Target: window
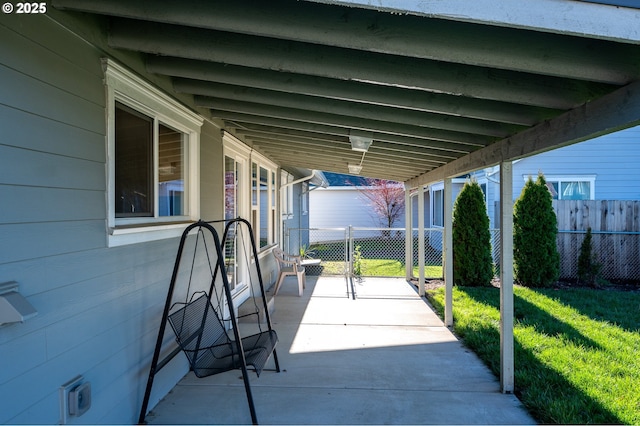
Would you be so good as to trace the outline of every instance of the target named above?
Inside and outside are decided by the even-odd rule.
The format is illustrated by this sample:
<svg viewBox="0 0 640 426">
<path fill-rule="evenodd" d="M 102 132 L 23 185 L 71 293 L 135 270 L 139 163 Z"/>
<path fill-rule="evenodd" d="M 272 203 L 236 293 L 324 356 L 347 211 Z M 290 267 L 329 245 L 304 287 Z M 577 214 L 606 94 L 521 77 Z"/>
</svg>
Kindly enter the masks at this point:
<svg viewBox="0 0 640 426">
<path fill-rule="evenodd" d="M 445 189 L 438 189 L 436 190 L 432 190 L 431 194 L 432 200 L 432 226 L 444 227 L 444 202 L 443 204 L 444 198 L 443 194 Z"/>
<path fill-rule="evenodd" d="M 250 167 L 248 167 L 250 154 L 250 149 L 240 141 L 227 132 L 223 130 L 224 188 L 225 219 L 231 219 L 238 218 L 249 219 L 251 214 L 250 191 Z M 247 279 L 250 275 L 249 272 L 252 255 L 247 252 L 250 242 L 244 226 L 236 223 L 230 227 L 225 246 L 225 262 L 227 273 L 227 277 L 235 297 L 249 289 Z M 241 295 L 238 304 L 242 299 Z"/>
<path fill-rule="evenodd" d="M 259 173 L 259 203 L 260 219 L 259 223 L 260 247 L 266 247 L 269 243 L 269 212 L 270 208 L 269 197 L 270 192 L 269 189 L 269 182 L 268 177 L 269 171 L 263 167 L 259 167 L 260 172 Z"/>
<path fill-rule="evenodd" d="M 595 199 L 595 175 L 590 175 L 586 176 L 551 176 L 545 177 L 549 191 L 551 192 L 553 199 L 568 200 L 591 200 Z M 528 180 L 528 175 L 524 180 Z"/>
<path fill-rule="evenodd" d="M 283 219 L 291 219 L 293 216 L 293 185 L 286 185 L 294 181 L 294 177 L 289 173 L 281 169 L 281 184 L 282 188 L 281 193 L 281 210 Z"/>
<path fill-rule="evenodd" d="M 103 60 L 108 97 L 108 204 L 109 246 L 113 246 L 148 241 L 180 235 L 186 221 L 196 220 L 199 216 L 197 155 L 199 147 L 199 129 L 203 122 L 201 118 L 155 88 L 109 60 Z"/>
<path fill-rule="evenodd" d="M 183 216 L 185 212 L 185 152 L 187 135 L 140 113 L 116 101 L 115 112 L 115 218 L 124 218 Z M 156 153 L 158 168 L 154 168 Z M 154 185 L 157 179 L 158 185 Z"/>
<path fill-rule="evenodd" d="M 252 162 L 251 169 L 251 192 L 252 226 L 259 240 L 259 248 L 263 248 L 268 246 L 277 242 L 277 224 L 275 219 L 276 205 L 276 191 L 275 166 L 262 162 Z"/>
<path fill-rule="evenodd" d="M 237 196 L 241 193 L 240 181 L 242 170 L 242 166 L 240 162 L 225 154 L 224 173 L 225 219 L 233 219 L 238 217 L 240 209 L 240 201 Z M 237 223 L 230 230 L 225 246 L 225 261 L 228 281 L 232 289 L 235 289 L 238 284 L 242 282 L 242 268 L 239 262 L 242 254 L 241 250 L 242 244 L 240 240 L 240 235 L 236 231 Z"/>
</svg>

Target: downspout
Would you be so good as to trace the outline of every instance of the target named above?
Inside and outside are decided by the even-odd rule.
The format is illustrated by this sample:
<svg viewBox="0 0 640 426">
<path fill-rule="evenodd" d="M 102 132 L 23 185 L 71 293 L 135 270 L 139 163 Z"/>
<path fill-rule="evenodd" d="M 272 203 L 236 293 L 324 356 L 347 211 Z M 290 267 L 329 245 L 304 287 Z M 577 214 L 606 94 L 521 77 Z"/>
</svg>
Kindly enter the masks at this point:
<svg viewBox="0 0 640 426">
<path fill-rule="evenodd" d="M 310 180 L 314 178 L 318 172 L 315 168 L 310 175 L 287 183 L 280 186 L 280 191 L 284 190 L 286 187 L 295 185 L 296 184 L 305 182 Z M 281 226 L 282 236 L 281 234 L 282 247 L 284 250 L 284 243 L 285 233 L 284 224 L 281 219 Z M 325 188 L 328 186 L 324 178 L 321 187 Z M 301 211 L 301 197 L 299 200 L 299 207 Z M 304 193 L 299 196 L 302 197 Z M 306 192 L 310 192 L 310 190 Z M 280 198 L 282 199 L 282 195 Z"/>
<path fill-rule="evenodd" d="M 282 190 L 283 188 L 310 180 L 314 178 L 318 172 L 317 170 L 312 170 L 312 174 L 306 177 L 301 178 L 292 182 L 291 182 L 281 185 L 280 189 Z M 323 188 L 327 186 L 325 185 L 321 185 Z"/>
</svg>

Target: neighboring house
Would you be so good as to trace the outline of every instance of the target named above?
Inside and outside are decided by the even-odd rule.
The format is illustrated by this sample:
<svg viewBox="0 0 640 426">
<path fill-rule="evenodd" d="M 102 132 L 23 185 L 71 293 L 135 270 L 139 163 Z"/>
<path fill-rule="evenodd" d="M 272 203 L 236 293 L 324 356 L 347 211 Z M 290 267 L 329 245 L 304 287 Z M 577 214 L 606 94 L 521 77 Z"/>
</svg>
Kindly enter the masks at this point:
<svg viewBox="0 0 640 426">
<path fill-rule="evenodd" d="M 513 200 L 518 198 L 529 176 L 536 178 L 539 172 L 543 173 L 556 199 L 619 200 L 640 200 L 640 169 L 636 160 L 640 157 L 640 126 L 518 160 L 513 162 Z M 310 228 L 376 227 L 380 227 L 378 220 L 372 213 L 367 200 L 358 192 L 367 182 L 359 176 L 325 173 L 331 186 L 312 192 L 310 199 L 311 211 Z M 453 200 L 471 176 L 477 180 L 486 196 L 486 202 L 491 228 L 498 229 L 499 166 L 475 172 L 468 176 L 452 179 Z M 444 227 L 444 182 L 438 182 L 425 188 L 425 227 L 438 229 Z M 413 193 L 412 212 L 414 229 L 418 226 L 418 212 L 417 193 Z M 431 245 L 438 249 L 442 247 L 440 235 L 435 233 L 430 239 Z M 404 228 L 405 219 L 403 215 L 393 227 Z"/>
<path fill-rule="evenodd" d="M 312 191 L 309 198 L 311 215 L 309 224 L 311 228 L 342 228 L 350 226 L 359 227 L 380 227 L 379 217 L 372 211 L 369 201 L 359 192 L 366 188 L 367 180 L 359 176 L 324 172 L 328 182 L 328 187 Z M 404 216 L 395 223 L 393 227 L 404 227 Z"/>
<path fill-rule="evenodd" d="M 640 126 L 638 126 L 551 151 L 521 159 L 513 162 L 513 196 L 515 201 L 519 196 L 529 176 L 535 180 L 539 172 L 543 173 L 555 199 L 616 200 L 640 200 L 640 169 L 637 162 L 640 157 Z M 497 206 L 499 199 L 499 166 L 474 172 L 472 176 L 478 181 L 486 195 L 487 207 L 492 229 L 499 227 Z M 443 182 L 429 186 L 425 191 L 425 211 L 429 216 L 425 219 L 426 227 L 443 227 Z M 454 200 L 469 177 L 460 177 L 452 180 L 453 194 Z"/>
<path fill-rule="evenodd" d="M 275 276 L 271 248 L 280 243 L 283 219 L 287 226 L 308 226 L 307 215 L 300 210 L 306 204 L 309 170 L 282 170 L 279 165 L 247 146 L 223 128 L 222 122 L 210 119 L 210 113 L 195 106 L 192 97 L 175 95 L 169 79 L 147 73 L 140 55 L 112 49 L 107 42 L 106 27 L 81 17 L 63 15 L 64 25 L 52 18 L 62 14 L 51 9 L 47 16 L 7 15 L 0 20 L 2 42 L 0 106 L 1 139 L 0 144 L 0 220 L 2 247 L 0 255 L 0 283 L 16 282 L 20 296 L 38 313 L 22 322 L 4 321 L 0 328 L 0 424 L 55 424 L 66 420 L 90 424 L 136 424 L 180 236 L 187 224 L 198 219 L 215 220 L 239 216 L 250 219 L 260 239 L 259 256 L 266 281 L 273 282 Z M 80 374 L 92 385 L 92 408 L 79 419 L 61 419 L 59 387 Z M 177 357 L 155 376 L 150 408 L 189 370 L 184 357 Z M 235 302 L 239 304 L 250 295 L 248 258 L 236 256 L 230 268 Z M 208 288 L 208 283 L 193 284 L 198 289 Z M 282 192 L 280 185 L 290 183 Z"/>
</svg>

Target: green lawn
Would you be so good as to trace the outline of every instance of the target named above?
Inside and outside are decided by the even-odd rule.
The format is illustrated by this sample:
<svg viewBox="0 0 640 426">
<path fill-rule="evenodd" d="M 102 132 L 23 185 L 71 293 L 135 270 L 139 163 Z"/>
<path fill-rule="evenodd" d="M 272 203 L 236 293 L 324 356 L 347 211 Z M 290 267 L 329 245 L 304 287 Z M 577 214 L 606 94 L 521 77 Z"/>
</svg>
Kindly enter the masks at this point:
<svg viewBox="0 0 640 426">
<path fill-rule="evenodd" d="M 386 259 L 362 259 L 362 276 L 405 277 L 405 268 L 404 263 L 396 260 Z M 323 274 L 342 274 L 344 271 L 344 261 L 322 261 Z M 425 267 L 425 276 L 428 278 L 442 278 L 442 267 L 437 265 L 429 265 Z M 418 268 L 414 267 L 414 276 L 418 276 Z"/>
<path fill-rule="evenodd" d="M 609 290 L 575 289 L 531 289 L 515 286 L 514 291 L 515 384 L 517 396 L 540 423 L 567 424 L 640 424 L 640 303 L 640 292 L 625 292 Z M 499 288 L 486 288 L 454 287 L 454 329 L 464 342 L 499 376 Z M 444 294 L 444 288 L 428 291 L 428 297 L 438 312 L 442 315 Z"/>
</svg>

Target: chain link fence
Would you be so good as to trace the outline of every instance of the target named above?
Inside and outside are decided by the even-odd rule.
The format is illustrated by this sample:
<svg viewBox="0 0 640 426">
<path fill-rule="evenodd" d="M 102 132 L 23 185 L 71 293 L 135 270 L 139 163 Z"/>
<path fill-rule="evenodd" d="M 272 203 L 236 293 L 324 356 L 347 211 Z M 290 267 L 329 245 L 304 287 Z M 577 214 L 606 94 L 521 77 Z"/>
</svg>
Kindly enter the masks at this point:
<svg viewBox="0 0 640 426">
<path fill-rule="evenodd" d="M 634 282 L 640 281 L 640 232 L 604 232 L 592 231 L 592 253 L 596 261 L 600 266 L 600 277 L 607 280 Z M 559 231 L 558 236 L 558 248 L 560 255 L 560 278 L 565 280 L 576 279 L 578 274 L 578 260 L 583 242 L 586 235 L 586 231 Z"/>
<path fill-rule="evenodd" d="M 327 275 L 343 275 L 348 272 L 349 246 L 347 228 L 287 228 L 284 234 L 284 249 L 287 253 L 292 254 L 300 255 L 305 258 L 313 258 L 322 260 L 321 265 L 309 267 L 306 273 L 312 275 L 326 274 Z"/>
<path fill-rule="evenodd" d="M 405 277 L 406 230 L 402 228 L 365 228 L 347 227 L 343 228 L 309 229 L 295 228 L 285 229 L 284 248 L 289 253 L 322 260 L 321 266 L 310 266 L 309 274 L 345 275 L 351 269 L 352 253 L 358 251 L 360 260 L 360 269 L 363 276 L 380 276 Z M 640 281 L 640 232 L 600 232 L 592 231 L 592 245 L 594 257 L 601 266 L 600 275 L 603 279 L 636 282 Z M 559 231 L 557 240 L 560 257 L 560 280 L 575 280 L 577 276 L 578 257 L 586 232 L 582 231 Z M 443 275 L 442 261 L 443 235 L 443 228 L 425 229 L 425 278 L 430 279 L 441 279 Z M 498 229 L 491 229 L 492 254 L 495 275 L 499 277 L 500 253 L 500 233 Z M 418 230 L 414 229 L 412 233 L 413 275 L 418 276 Z"/>
</svg>

